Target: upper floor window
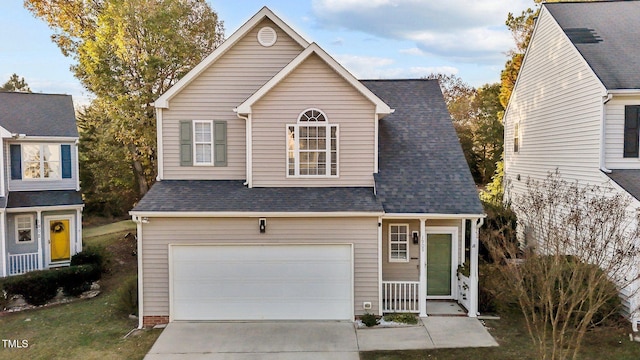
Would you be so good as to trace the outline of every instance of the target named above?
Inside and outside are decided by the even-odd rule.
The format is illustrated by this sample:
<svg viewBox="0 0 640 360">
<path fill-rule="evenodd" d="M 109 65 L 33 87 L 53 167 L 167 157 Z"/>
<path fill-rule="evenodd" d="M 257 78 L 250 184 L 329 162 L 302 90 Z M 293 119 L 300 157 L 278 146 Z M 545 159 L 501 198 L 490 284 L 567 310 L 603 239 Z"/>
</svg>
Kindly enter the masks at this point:
<svg viewBox="0 0 640 360">
<path fill-rule="evenodd" d="M 326 116 L 322 111 L 315 109 L 309 109 L 300 114 L 297 124 L 287 125 L 287 176 L 309 176 L 326 177 L 338 175 L 338 126 L 329 124 Z"/>
<path fill-rule="evenodd" d="M 194 141 L 194 150 L 195 158 L 194 165 L 213 165 L 213 121 L 193 121 Z"/>
<path fill-rule="evenodd" d="M 22 144 L 10 144 L 10 164 L 11 168 L 10 176 L 11 180 L 49 180 L 72 179 L 72 167 L 71 144 L 22 143 Z"/>
<path fill-rule="evenodd" d="M 638 158 L 640 150 L 639 142 L 640 134 L 640 105 L 627 105 L 625 108 L 624 136 L 624 140 L 623 158 Z"/>
</svg>

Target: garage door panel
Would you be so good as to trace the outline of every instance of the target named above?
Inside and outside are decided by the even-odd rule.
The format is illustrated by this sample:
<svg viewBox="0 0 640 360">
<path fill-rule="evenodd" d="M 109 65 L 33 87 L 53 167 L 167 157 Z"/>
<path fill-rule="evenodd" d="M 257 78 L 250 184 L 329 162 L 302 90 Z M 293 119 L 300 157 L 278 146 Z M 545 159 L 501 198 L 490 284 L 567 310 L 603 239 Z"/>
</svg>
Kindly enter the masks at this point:
<svg viewBox="0 0 640 360">
<path fill-rule="evenodd" d="M 352 315 L 352 258 L 350 245 L 236 245 L 172 246 L 172 314 L 174 320 L 240 320 L 263 319 L 350 319 Z"/>
</svg>

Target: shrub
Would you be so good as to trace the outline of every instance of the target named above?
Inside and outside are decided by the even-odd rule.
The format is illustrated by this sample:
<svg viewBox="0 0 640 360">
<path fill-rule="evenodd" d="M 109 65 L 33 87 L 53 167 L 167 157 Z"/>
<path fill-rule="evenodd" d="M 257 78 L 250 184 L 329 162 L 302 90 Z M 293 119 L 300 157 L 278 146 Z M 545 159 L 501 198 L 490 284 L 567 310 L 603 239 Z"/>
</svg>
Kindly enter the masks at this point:
<svg viewBox="0 0 640 360">
<path fill-rule="evenodd" d="M 390 314 L 384 315 L 384 320 L 386 321 L 390 321 L 399 323 L 410 324 L 415 324 L 419 323 L 417 318 L 414 314 L 408 313 L 392 313 L 394 314 Z"/>
<path fill-rule="evenodd" d="M 103 249 L 93 248 L 87 248 L 81 252 L 74 255 L 71 259 L 70 266 L 92 264 L 96 265 L 98 270 L 101 272 L 105 269 L 105 258 Z"/>
<path fill-rule="evenodd" d="M 365 314 L 361 316 L 361 320 L 365 326 L 370 327 L 372 327 L 378 324 L 379 322 L 377 317 L 373 314 L 369 313 L 365 313 Z"/>
<path fill-rule="evenodd" d="M 138 315 L 138 282 L 137 275 L 126 280 L 123 285 L 119 288 L 118 293 L 118 297 L 116 307 L 124 313 L 129 314 Z"/>
<path fill-rule="evenodd" d="M 8 293 L 22 295 L 26 302 L 34 306 L 42 305 L 46 303 L 57 295 L 58 288 L 59 288 L 57 271 L 53 270 L 44 270 L 27 273 L 28 274 L 12 277 L 7 279 L 4 285 L 4 290 Z"/>
<path fill-rule="evenodd" d="M 92 264 L 73 266 L 57 270 L 59 274 L 58 280 L 61 287 L 62 287 L 65 294 L 73 296 L 77 296 L 90 289 L 92 282 L 100 279 L 101 275 L 98 265 Z"/>
</svg>

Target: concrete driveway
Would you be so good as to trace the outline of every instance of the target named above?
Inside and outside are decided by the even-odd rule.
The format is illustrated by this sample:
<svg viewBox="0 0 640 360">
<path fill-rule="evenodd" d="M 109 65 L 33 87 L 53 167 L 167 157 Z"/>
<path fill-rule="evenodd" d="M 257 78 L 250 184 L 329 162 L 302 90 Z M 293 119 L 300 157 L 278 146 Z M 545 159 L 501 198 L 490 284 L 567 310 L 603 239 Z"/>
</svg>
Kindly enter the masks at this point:
<svg viewBox="0 0 640 360">
<path fill-rule="evenodd" d="M 273 359 L 354 360 L 359 360 L 356 333 L 352 322 L 282 321 L 274 322 L 173 322 L 166 327 L 145 358 L 147 360 L 214 359 L 218 360 L 261 359 L 269 360 Z"/>
</svg>

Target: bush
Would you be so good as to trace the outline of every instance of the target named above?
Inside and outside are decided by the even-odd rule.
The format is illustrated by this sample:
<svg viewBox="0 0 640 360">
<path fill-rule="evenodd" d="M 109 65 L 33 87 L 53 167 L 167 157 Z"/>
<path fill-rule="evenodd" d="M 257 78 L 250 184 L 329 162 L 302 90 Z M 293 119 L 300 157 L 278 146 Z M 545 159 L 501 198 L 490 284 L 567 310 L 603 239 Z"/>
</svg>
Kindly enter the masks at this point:
<svg viewBox="0 0 640 360">
<path fill-rule="evenodd" d="M 98 265 L 92 264 L 73 266 L 66 268 L 62 268 L 57 270 L 59 274 L 58 281 L 60 286 L 62 287 L 65 294 L 73 296 L 77 296 L 90 289 L 92 282 L 100 279 L 101 275 Z"/>
<path fill-rule="evenodd" d="M 410 324 L 415 324 L 419 323 L 417 318 L 414 314 L 408 313 L 392 313 L 394 314 L 390 314 L 384 315 L 384 320 L 386 321 L 390 321 L 399 323 Z"/>
<path fill-rule="evenodd" d="M 125 281 L 118 291 L 117 308 L 124 313 L 129 314 L 138 315 L 138 281 L 137 276 L 134 276 Z"/>
<path fill-rule="evenodd" d="M 12 277 L 7 279 L 4 285 L 4 290 L 9 294 L 13 294 L 22 295 L 27 303 L 36 306 L 43 305 L 56 296 L 59 287 L 58 282 L 58 275 L 56 270 L 44 270 L 27 273 L 28 274 Z"/>
<path fill-rule="evenodd" d="M 101 272 L 105 269 L 105 258 L 103 249 L 93 248 L 87 248 L 81 252 L 74 255 L 71 259 L 70 266 L 92 264 L 96 265 L 98 270 Z"/>
<path fill-rule="evenodd" d="M 370 327 L 372 327 L 378 324 L 379 322 L 377 317 L 373 314 L 369 313 L 365 313 L 365 314 L 361 316 L 361 320 L 365 326 Z"/>
</svg>

